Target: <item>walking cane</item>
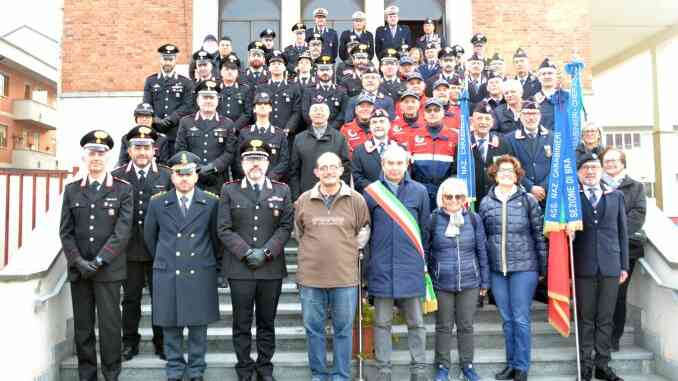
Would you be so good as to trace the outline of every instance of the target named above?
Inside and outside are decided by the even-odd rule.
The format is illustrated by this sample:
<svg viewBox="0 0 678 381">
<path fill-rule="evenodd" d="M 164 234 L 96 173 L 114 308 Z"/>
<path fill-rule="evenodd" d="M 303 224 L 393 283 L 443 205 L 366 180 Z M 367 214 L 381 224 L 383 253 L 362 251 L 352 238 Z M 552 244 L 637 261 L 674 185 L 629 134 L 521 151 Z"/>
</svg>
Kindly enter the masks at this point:
<svg viewBox="0 0 678 381">
<path fill-rule="evenodd" d="M 359 249 L 358 266 L 359 292 L 358 293 L 359 298 L 358 302 L 359 320 L 358 324 L 359 328 L 358 352 L 358 376 L 357 381 L 364 381 L 363 374 L 363 339 L 362 316 L 362 278 L 361 263 L 363 259 L 364 253 L 364 249 Z"/>
<path fill-rule="evenodd" d="M 579 334 L 578 330 L 577 303 L 574 268 L 573 255 L 573 239 L 568 233 L 570 264 L 572 284 L 572 298 L 573 302 L 574 322 L 575 340 L 576 350 L 577 372 L 577 380 L 581 381 L 581 372 Z"/>
</svg>

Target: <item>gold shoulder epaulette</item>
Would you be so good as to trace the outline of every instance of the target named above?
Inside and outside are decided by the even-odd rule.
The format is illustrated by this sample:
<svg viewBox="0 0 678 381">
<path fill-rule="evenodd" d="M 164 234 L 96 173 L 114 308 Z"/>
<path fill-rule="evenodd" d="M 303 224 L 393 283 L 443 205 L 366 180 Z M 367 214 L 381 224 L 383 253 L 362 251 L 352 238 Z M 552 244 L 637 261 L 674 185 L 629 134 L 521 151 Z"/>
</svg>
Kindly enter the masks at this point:
<svg viewBox="0 0 678 381">
<path fill-rule="evenodd" d="M 215 199 L 219 199 L 219 196 L 209 191 L 205 191 L 203 192 Z"/>
</svg>

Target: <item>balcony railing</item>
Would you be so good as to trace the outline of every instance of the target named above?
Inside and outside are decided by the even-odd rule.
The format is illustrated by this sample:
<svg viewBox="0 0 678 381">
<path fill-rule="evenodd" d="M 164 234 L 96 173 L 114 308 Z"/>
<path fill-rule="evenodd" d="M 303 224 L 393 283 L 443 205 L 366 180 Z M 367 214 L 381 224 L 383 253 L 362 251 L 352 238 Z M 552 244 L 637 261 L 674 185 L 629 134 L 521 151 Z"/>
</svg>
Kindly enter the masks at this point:
<svg viewBox="0 0 678 381">
<path fill-rule="evenodd" d="M 56 129 L 58 124 L 58 115 L 56 109 L 48 105 L 32 100 L 14 100 L 12 112 L 16 120 L 28 121 L 43 127 L 51 129 Z"/>
</svg>

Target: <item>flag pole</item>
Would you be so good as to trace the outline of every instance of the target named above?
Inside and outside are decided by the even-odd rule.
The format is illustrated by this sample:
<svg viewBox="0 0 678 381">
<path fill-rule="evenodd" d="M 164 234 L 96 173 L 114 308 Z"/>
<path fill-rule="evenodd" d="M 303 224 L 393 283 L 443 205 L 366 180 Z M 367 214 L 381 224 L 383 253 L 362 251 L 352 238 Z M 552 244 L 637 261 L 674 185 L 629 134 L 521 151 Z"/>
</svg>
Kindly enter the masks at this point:
<svg viewBox="0 0 678 381">
<path fill-rule="evenodd" d="M 576 351 L 577 373 L 577 380 L 581 381 L 581 365 L 579 337 L 578 322 L 578 318 L 576 285 L 574 269 L 573 248 L 573 239 L 571 235 L 567 234 L 568 237 L 569 247 L 570 267 L 572 283 L 572 295 L 574 318 L 574 327 L 575 341 Z"/>
<path fill-rule="evenodd" d="M 358 331 L 359 335 L 358 344 L 358 376 L 357 381 L 364 381 L 363 374 L 363 326 L 362 322 L 363 318 L 362 313 L 363 315 L 362 286 L 362 272 L 361 263 L 363 259 L 364 255 L 363 249 L 359 249 L 358 268 L 358 278 L 359 282 L 358 297 L 358 312 L 359 310 L 358 323 L 359 327 Z"/>
</svg>

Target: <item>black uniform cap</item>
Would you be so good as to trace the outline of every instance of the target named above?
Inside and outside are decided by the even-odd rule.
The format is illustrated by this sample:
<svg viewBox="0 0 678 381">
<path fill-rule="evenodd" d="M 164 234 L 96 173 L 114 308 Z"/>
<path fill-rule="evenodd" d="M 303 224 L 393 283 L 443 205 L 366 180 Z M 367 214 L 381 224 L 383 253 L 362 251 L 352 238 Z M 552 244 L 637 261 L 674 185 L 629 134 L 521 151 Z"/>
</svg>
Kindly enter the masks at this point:
<svg viewBox="0 0 678 381">
<path fill-rule="evenodd" d="M 158 139 L 158 134 L 151 128 L 147 126 L 141 125 L 137 125 L 130 130 L 125 136 L 131 145 L 151 145 Z"/>
<path fill-rule="evenodd" d="M 112 137 L 106 132 L 102 130 L 94 130 L 89 132 L 82 137 L 80 141 L 80 146 L 84 148 L 89 149 L 100 151 L 108 151 L 114 147 L 114 141 Z"/>
</svg>

